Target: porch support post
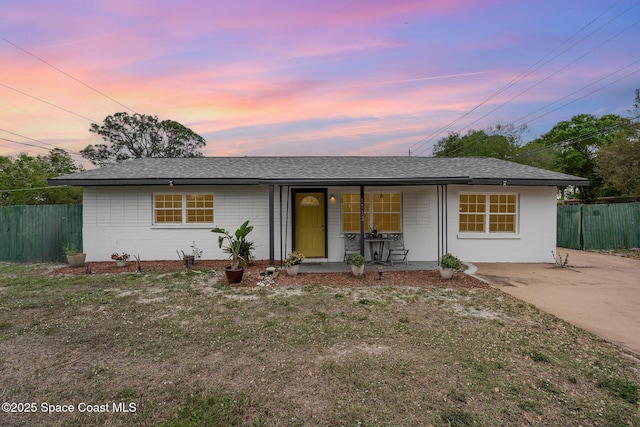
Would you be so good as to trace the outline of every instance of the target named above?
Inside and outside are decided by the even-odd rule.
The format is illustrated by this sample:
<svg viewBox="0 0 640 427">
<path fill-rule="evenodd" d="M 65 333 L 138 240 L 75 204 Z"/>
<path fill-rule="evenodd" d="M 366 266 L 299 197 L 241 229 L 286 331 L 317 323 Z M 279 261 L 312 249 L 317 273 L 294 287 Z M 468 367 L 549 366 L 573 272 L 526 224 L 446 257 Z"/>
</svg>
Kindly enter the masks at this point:
<svg viewBox="0 0 640 427">
<path fill-rule="evenodd" d="M 441 198 L 442 186 L 438 184 L 437 189 L 437 232 L 437 258 L 438 264 L 440 263 L 441 253 L 441 207 L 440 209 L 441 202 Z"/>
<path fill-rule="evenodd" d="M 275 232 L 274 219 L 275 215 L 274 208 L 274 185 L 270 183 L 269 188 L 269 244 L 269 265 L 273 268 L 275 265 Z"/>
<path fill-rule="evenodd" d="M 364 222 L 365 214 L 364 205 L 365 201 L 364 186 L 361 185 L 360 188 L 360 251 L 361 255 L 365 256 L 364 228 Z"/>
<path fill-rule="evenodd" d="M 437 194 L 438 238 L 438 263 L 442 255 L 448 253 L 448 185 L 438 185 Z"/>
</svg>

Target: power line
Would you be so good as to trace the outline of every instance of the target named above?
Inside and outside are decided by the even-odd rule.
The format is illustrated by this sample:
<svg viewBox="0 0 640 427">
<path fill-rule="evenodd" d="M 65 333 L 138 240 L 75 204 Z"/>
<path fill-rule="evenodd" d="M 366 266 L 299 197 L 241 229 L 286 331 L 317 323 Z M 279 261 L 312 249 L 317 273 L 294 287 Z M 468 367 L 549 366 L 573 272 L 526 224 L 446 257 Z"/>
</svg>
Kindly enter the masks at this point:
<svg viewBox="0 0 640 427">
<path fill-rule="evenodd" d="M 57 71 L 77 82 L 106 98 L 132 112 L 137 113 L 136 111 L 113 98 L 88 84 L 82 81 L 70 74 L 57 67 L 41 58 L 18 45 L 10 41 L 4 37 L 0 35 L 0 39 L 13 46 Z"/>
<path fill-rule="evenodd" d="M 586 52 L 544 78 L 524 90 L 496 107 L 492 110 L 470 123 L 464 127 L 469 127 L 481 120 L 487 117 L 527 92 L 533 89 L 543 83 L 567 68 L 579 60 L 608 43 L 633 27 L 639 24 L 640 20 L 639 20 L 610 38 Z M 579 90 L 581 90 L 589 86 L 588 84 Z"/>
<path fill-rule="evenodd" d="M 517 154 L 507 157 L 508 160 L 510 160 L 522 157 L 527 157 L 534 154 L 552 149 L 558 146 L 565 145 L 571 145 L 585 140 L 601 134 L 607 133 L 614 130 L 630 128 L 639 124 L 640 122 L 633 120 L 628 120 L 624 121 L 621 121 L 601 129 L 582 135 L 577 136 L 572 139 L 560 141 L 553 143 L 541 148 Z"/>
<path fill-rule="evenodd" d="M 416 143 L 415 143 L 408 149 L 411 155 L 411 149 L 417 145 L 419 145 L 418 149 L 443 131 L 449 128 L 494 98 L 542 67 L 568 50 L 568 49 L 560 53 L 538 67 L 534 68 L 544 60 L 555 52 L 584 30 L 613 7 L 621 2 L 623 0 L 618 0 L 618 2 L 604 11 L 563 42 L 526 69 L 501 88 L 496 91 L 479 104 L 458 118 L 429 136 L 422 139 Z M 569 49 L 576 45 L 574 44 Z M 586 37 L 581 40 L 582 42 Z"/>
<path fill-rule="evenodd" d="M 603 90 L 622 80 L 640 72 L 640 68 L 613 81 L 606 85 L 592 91 L 576 99 L 561 105 L 556 108 L 539 115 L 532 119 L 522 124 L 522 125 L 526 125 L 553 112 L 563 108 L 602 90 Z M 597 83 L 639 62 L 640 62 L 640 59 L 628 65 L 609 74 L 594 82 L 575 91 L 570 94 L 536 110 L 514 121 L 513 124 L 514 124 L 523 119 L 560 101 L 560 100 L 565 99 Z M 471 140 L 470 142 L 463 144 L 449 152 L 449 154 L 454 154 L 474 143 Z"/>
<path fill-rule="evenodd" d="M 65 108 L 52 103 L 22 91 L 14 88 L 0 82 L 0 86 L 7 88 L 21 94 L 39 101 L 48 105 L 52 106 L 61 110 L 69 113 L 86 120 L 92 123 L 96 123 L 96 121 L 74 112 Z"/>
<path fill-rule="evenodd" d="M 55 148 L 62 150 L 71 154 L 75 154 L 76 155 L 81 156 L 83 155 L 79 152 L 71 150 L 67 150 L 61 147 L 39 140 L 28 137 L 9 131 L 0 128 L 0 131 L 7 133 L 26 139 Z M 46 148 L 27 143 L 19 142 L 6 139 L 2 138 L 4 140 L 18 144 L 32 146 L 43 149 L 47 149 Z"/>
<path fill-rule="evenodd" d="M 528 124 L 551 113 L 567 106 L 604 89 L 620 81 L 640 72 L 640 68 L 615 80 L 606 85 L 599 88 L 580 97 L 551 110 L 537 116 L 522 124 Z M 546 108 L 583 90 L 590 86 L 603 80 L 610 76 L 619 72 L 626 68 L 627 68 L 636 63 L 640 62 L 640 60 L 638 60 L 633 63 L 606 76 L 589 85 L 586 86 L 563 97 L 520 118 L 514 121 L 514 124 L 539 111 Z"/>
<path fill-rule="evenodd" d="M 482 102 L 458 118 L 449 123 L 428 136 L 423 138 L 409 147 L 409 155 L 422 153 L 426 149 L 425 145 L 447 129 L 448 129 L 489 101 L 505 91 L 526 77 L 574 47 L 601 29 L 609 23 L 621 16 L 629 10 L 637 5 L 637 3 L 630 7 L 567 48 L 540 65 L 539 64 L 563 46 L 573 39 L 614 7 L 618 5 L 622 0 L 620 0 L 601 13 L 586 24 L 562 43 L 540 59 L 501 88 L 495 92 Z M 418 148 L 411 151 L 416 145 Z"/>
<path fill-rule="evenodd" d="M 57 188 L 64 188 L 62 187 L 72 188 L 72 186 L 66 185 L 57 185 L 54 187 L 55 186 L 39 187 L 28 188 L 14 189 L 0 189 L 0 193 L 8 193 L 22 191 L 46 190 L 51 190 Z"/>
<path fill-rule="evenodd" d="M 20 142 L 4 138 L 0 138 L 0 140 L 3 140 L 11 143 L 34 147 L 39 149 L 48 150 L 50 150 L 45 147 L 42 147 L 37 145 L 23 142 Z"/>
</svg>

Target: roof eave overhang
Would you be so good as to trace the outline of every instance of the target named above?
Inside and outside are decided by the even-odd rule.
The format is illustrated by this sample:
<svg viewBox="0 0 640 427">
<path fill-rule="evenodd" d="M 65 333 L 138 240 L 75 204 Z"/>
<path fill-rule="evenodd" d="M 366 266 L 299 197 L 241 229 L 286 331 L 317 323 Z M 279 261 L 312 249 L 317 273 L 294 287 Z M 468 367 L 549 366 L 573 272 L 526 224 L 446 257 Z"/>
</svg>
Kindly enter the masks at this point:
<svg viewBox="0 0 640 427">
<path fill-rule="evenodd" d="M 506 186 L 504 185 L 519 186 L 589 186 L 589 181 L 585 179 L 520 179 L 498 178 L 485 178 L 483 179 L 472 179 L 468 184 L 475 185 L 499 185 Z"/>
<path fill-rule="evenodd" d="M 458 184 L 466 184 L 470 182 L 470 177 L 441 177 L 425 178 L 421 177 L 407 178 L 306 178 L 284 179 L 263 179 L 259 182 L 264 185 L 294 185 L 307 186 L 311 185 L 334 186 L 396 186 L 419 185 L 435 185 Z"/>
<path fill-rule="evenodd" d="M 254 178 L 249 179 L 237 178 L 210 179 L 190 178 L 152 178 L 130 179 L 66 179 L 52 179 L 48 180 L 49 185 L 88 186 L 139 186 L 160 185 L 164 186 L 173 183 L 173 185 L 260 185 L 259 180 Z"/>
<path fill-rule="evenodd" d="M 147 178 L 125 179 L 59 179 L 55 178 L 48 180 L 49 185 L 56 186 L 135 186 L 169 186 L 172 182 L 174 186 L 184 185 L 256 185 L 323 186 L 391 186 L 467 184 L 472 185 L 553 186 L 588 186 L 590 181 L 583 179 L 520 179 L 498 178 L 479 178 L 473 179 L 463 176 L 458 177 L 425 177 L 403 178 L 277 178 L 271 179 L 249 178 Z"/>
<path fill-rule="evenodd" d="M 170 185 L 172 182 L 174 186 L 185 185 L 274 185 L 307 186 L 311 185 L 336 186 L 374 186 L 429 185 L 466 184 L 470 183 L 470 177 L 464 177 L 410 178 L 278 178 L 270 179 L 248 178 L 152 178 L 126 179 L 81 179 L 65 178 L 48 180 L 49 185 L 56 186 L 66 185 L 71 186 L 127 186 Z"/>
</svg>

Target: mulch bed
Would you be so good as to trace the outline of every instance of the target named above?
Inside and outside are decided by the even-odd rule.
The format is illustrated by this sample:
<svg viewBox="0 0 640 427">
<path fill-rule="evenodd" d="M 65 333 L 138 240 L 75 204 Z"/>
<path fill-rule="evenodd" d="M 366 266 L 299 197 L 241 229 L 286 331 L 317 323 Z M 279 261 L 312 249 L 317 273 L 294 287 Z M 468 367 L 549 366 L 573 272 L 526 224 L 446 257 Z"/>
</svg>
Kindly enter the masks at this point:
<svg viewBox="0 0 640 427">
<path fill-rule="evenodd" d="M 315 273 L 307 273 L 303 272 L 294 277 L 288 277 L 284 270 L 279 271 L 273 286 L 295 286 L 316 284 L 339 287 L 380 286 L 411 286 L 415 287 L 438 286 L 461 289 L 488 288 L 487 284 L 469 275 L 459 272 L 455 273 L 453 278 L 449 280 L 441 279 L 438 271 L 429 270 L 409 271 L 393 271 L 385 270 L 381 279 L 376 271 L 365 271 L 364 276 L 356 277 L 349 272 Z M 75 268 L 66 266 L 53 270 L 48 274 L 57 275 L 71 275 L 86 274 L 89 267 L 91 274 L 112 274 L 133 273 L 137 272 L 137 265 L 135 261 L 129 261 L 125 267 L 117 267 L 113 261 L 107 262 L 89 262 L 85 267 Z M 250 266 L 246 268 L 242 282 L 234 287 L 257 287 L 269 263 L 268 260 L 253 261 Z M 185 265 L 179 261 L 141 261 L 141 272 L 176 272 L 185 271 Z M 198 260 L 193 267 L 193 271 L 209 271 L 214 270 L 220 272 L 220 280 L 224 281 L 224 267 L 228 265 L 228 261 L 212 260 Z"/>
</svg>

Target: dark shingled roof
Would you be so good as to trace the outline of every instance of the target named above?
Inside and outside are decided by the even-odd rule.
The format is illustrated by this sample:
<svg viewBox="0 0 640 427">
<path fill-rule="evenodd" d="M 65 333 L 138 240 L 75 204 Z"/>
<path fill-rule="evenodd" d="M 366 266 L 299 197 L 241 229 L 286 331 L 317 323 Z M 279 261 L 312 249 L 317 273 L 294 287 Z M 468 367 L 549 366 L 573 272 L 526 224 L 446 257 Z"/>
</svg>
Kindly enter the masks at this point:
<svg viewBox="0 0 640 427">
<path fill-rule="evenodd" d="M 320 156 L 303 157 L 214 157 L 192 158 L 148 158 L 131 160 L 113 165 L 49 179 L 51 185 L 103 186 L 124 185 L 165 185 L 171 180 L 177 185 L 250 184 L 259 185 L 272 184 L 295 185 L 409 185 L 432 184 L 502 184 L 504 180 L 511 185 L 545 185 L 549 186 L 588 185 L 587 179 L 493 158 L 476 157 L 444 158 L 422 157 L 366 157 L 348 156 L 342 157 Z"/>
</svg>

